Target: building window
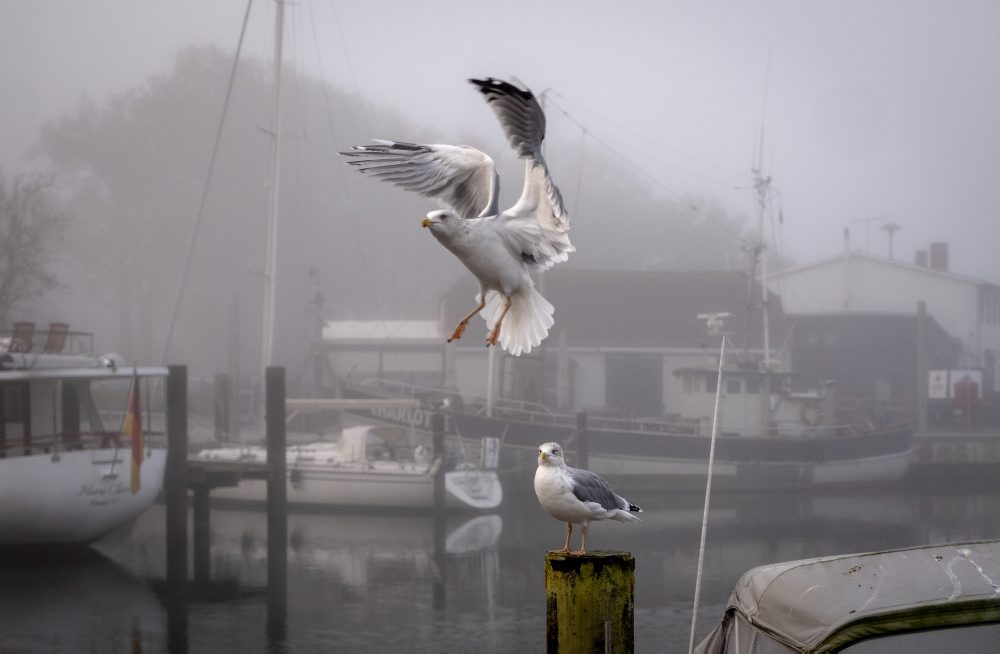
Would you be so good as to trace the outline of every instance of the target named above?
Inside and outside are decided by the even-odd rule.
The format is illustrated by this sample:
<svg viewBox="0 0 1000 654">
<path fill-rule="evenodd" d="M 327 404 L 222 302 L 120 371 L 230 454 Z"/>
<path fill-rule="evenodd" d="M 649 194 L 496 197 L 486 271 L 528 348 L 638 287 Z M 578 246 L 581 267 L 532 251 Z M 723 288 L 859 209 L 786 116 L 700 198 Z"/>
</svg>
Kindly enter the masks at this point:
<svg viewBox="0 0 1000 654">
<path fill-rule="evenodd" d="M 760 384 L 759 379 L 746 379 L 746 385 L 745 392 L 748 394 L 758 394 Z"/>
<path fill-rule="evenodd" d="M 727 380 L 726 389 L 727 393 L 732 395 L 739 394 L 741 389 L 740 379 L 731 379 Z"/>
<path fill-rule="evenodd" d="M 716 393 L 718 386 L 718 375 L 710 375 L 706 377 L 706 393 Z"/>
</svg>

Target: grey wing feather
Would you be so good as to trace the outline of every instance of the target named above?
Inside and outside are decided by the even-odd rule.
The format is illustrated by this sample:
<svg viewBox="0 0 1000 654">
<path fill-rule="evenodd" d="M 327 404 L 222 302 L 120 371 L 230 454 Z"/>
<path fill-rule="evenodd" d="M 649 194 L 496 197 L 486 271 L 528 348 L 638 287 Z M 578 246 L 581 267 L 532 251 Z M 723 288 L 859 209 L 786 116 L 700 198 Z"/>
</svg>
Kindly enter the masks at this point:
<svg viewBox="0 0 1000 654">
<path fill-rule="evenodd" d="M 355 167 L 361 172 L 437 200 L 455 211 L 459 216 L 466 218 L 497 213 L 498 180 L 493 161 L 489 156 L 470 146 L 430 145 L 391 141 L 376 140 L 374 145 L 353 146 L 353 151 L 339 153 L 350 158 L 347 163 Z"/>
<path fill-rule="evenodd" d="M 624 507 L 619 498 L 612 490 L 609 483 L 597 474 L 583 469 L 567 468 L 569 476 L 573 483 L 572 493 L 582 502 L 596 502 L 607 510 L 618 509 L 628 509 L 627 503 Z"/>
<path fill-rule="evenodd" d="M 485 79 L 470 79 L 469 81 L 479 89 L 497 116 L 512 148 L 517 152 L 519 157 L 527 159 L 533 158 L 540 147 L 545 135 L 546 122 L 543 110 L 531 91 L 519 88 L 510 83 L 492 78 Z"/>
<path fill-rule="evenodd" d="M 533 270 L 540 272 L 551 268 L 555 263 L 566 261 L 569 254 L 575 250 L 569 240 L 569 217 L 558 188 L 553 182 L 541 152 L 541 144 L 544 139 L 546 123 L 543 110 L 531 91 L 494 78 L 482 80 L 472 79 L 468 80 L 479 89 L 498 118 L 511 146 L 525 162 L 525 179 L 522 193 L 516 204 L 499 216 L 509 247 L 516 252 L 521 252 L 526 264 Z"/>
</svg>

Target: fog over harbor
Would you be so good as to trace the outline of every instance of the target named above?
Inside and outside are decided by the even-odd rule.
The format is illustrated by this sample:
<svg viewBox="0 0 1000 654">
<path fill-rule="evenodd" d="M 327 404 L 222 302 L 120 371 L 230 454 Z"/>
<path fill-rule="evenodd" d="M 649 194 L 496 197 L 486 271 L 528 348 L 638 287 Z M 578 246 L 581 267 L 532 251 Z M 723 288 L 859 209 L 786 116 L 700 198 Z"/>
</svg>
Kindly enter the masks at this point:
<svg viewBox="0 0 1000 654">
<path fill-rule="evenodd" d="M 894 257 L 909 261 L 932 241 L 949 242 L 952 272 L 1000 283 L 995 257 L 1000 199 L 996 191 L 1000 137 L 1000 44 L 994 39 L 1000 7 L 986 0 L 953 7 L 933 2 L 822 3 L 804 2 L 726 3 L 419 3 L 343 2 L 290 4 L 287 11 L 285 131 L 286 158 L 279 259 L 280 314 L 300 313 L 311 291 L 306 268 L 313 268 L 336 316 L 395 320 L 432 312 L 438 297 L 463 274 L 457 263 L 435 256 L 437 246 L 414 223 L 434 203 L 349 176 L 333 153 L 373 137 L 472 143 L 492 154 L 501 168 L 505 201 L 519 191 L 518 170 L 492 116 L 463 81 L 472 76 L 515 76 L 548 100 L 547 157 L 570 209 L 577 252 L 566 265 L 592 269 L 744 269 L 742 238 L 755 228 L 751 171 L 764 129 L 763 163 L 774 185 L 765 232 L 774 255 L 799 264 L 840 253 L 847 228 L 851 248 L 886 256 L 889 238 L 882 226 L 895 222 Z M 104 246 L 135 248 L 169 224 L 161 255 L 147 260 L 160 279 L 152 289 L 163 299 L 171 298 L 204 183 L 227 77 L 247 5 L 241 2 L 92 2 L 4 2 L 0 51 L 0 159 L 8 176 L 24 169 L 54 171 L 78 198 L 65 208 L 74 225 L 58 253 L 69 292 L 87 282 L 101 284 L 94 259 L 100 246 L 75 235 L 103 211 L 78 200 L 88 153 L 67 154 L 68 122 L 100 131 L 128 116 L 128 133 L 108 137 L 140 160 L 160 157 L 147 173 L 152 208 L 130 199 L 131 226 L 107 219 Z M 238 294 L 243 315 L 258 314 L 252 276 L 262 257 L 268 148 L 269 101 L 266 96 L 273 42 L 273 5 L 252 4 L 233 101 L 178 322 L 185 337 L 205 302 L 219 307 Z M 204 89 L 172 101 L 191 118 L 158 125 L 153 111 L 181 89 L 179 75 Z M 159 304 L 141 352 L 159 352 L 169 300 Z M 704 256 L 691 257 L 690 231 L 704 233 L 692 246 Z M 98 311 L 85 327 L 104 333 Z M 162 149 L 157 138 L 192 140 Z M 130 112 L 114 117 L 125 98 L 133 98 Z M 199 299 L 211 278 L 216 297 Z M 260 155 L 260 165 L 246 166 L 245 157 Z M 285 318 L 278 332 L 297 333 Z M 183 185 L 169 169 L 182 166 Z M 50 295 L 40 306 L 67 299 Z M 107 329 L 127 329 L 118 318 Z"/>
</svg>

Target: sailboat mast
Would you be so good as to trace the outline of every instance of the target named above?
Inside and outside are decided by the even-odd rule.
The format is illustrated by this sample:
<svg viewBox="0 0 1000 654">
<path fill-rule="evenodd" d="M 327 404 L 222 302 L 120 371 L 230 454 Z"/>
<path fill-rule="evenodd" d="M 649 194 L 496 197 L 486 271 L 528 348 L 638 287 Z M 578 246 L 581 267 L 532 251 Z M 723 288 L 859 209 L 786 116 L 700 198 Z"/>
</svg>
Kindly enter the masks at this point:
<svg viewBox="0 0 1000 654">
<path fill-rule="evenodd" d="M 274 56 L 272 123 L 270 132 L 272 141 L 272 154 L 270 182 L 270 204 L 268 218 L 264 273 L 265 286 L 262 305 L 263 313 L 261 347 L 261 375 L 272 362 L 273 354 L 275 311 L 277 248 L 280 158 L 281 103 L 281 78 L 282 68 L 284 0 L 275 0 L 276 4 Z"/>
<path fill-rule="evenodd" d="M 765 368 L 770 368 L 769 317 L 767 261 L 766 246 L 764 235 L 764 215 L 771 178 L 763 176 L 762 170 L 763 164 L 764 125 L 761 125 L 760 141 L 757 167 L 753 169 L 754 187 L 757 193 L 757 241 L 754 245 L 753 252 L 754 269 L 751 276 L 751 280 L 756 274 L 757 260 L 760 259 L 760 270 L 761 302 L 763 321 L 763 345 L 764 351 L 763 362 Z"/>
</svg>

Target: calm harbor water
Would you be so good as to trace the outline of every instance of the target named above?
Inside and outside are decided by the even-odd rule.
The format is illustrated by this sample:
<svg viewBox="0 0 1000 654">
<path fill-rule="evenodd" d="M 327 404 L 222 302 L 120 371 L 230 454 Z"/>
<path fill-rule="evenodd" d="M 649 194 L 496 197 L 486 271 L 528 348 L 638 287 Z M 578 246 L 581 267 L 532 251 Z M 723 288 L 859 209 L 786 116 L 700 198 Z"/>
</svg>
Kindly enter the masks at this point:
<svg viewBox="0 0 1000 654">
<path fill-rule="evenodd" d="M 492 515 L 449 516 L 436 553 L 433 520 L 426 516 L 295 514 L 289 515 L 288 607 L 283 639 L 275 643 L 267 637 L 265 517 L 263 511 L 212 509 L 212 591 L 195 594 L 187 604 L 187 645 L 190 652 L 277 651 L 544 652 L 545 617 L 543 552 L 562 545 L 565 527 L 542 512 L 532 494 L 509 489 L 502 510 Z M 827 495 L 717 493 L 713 499 L 698 628 L 699 640 L 717 621 L 734 584 L 743 571 L 760 564 L 798 558 L 941 542 L 1000 537 L 1000 504 L 986 488 L 960 492 L 903 489 Z M 131 527 L 100 542 L 91 554 L 39 561 L 7 559 L 0 566 L 0 651 L 166 652 L 169 614 L 163 587 L 165 564 L 164 506 L 157 504 Z M 638 652 L 685 652 L 690 626 L 701 517 L 700 494 L 627 493 L 645 509 L 642 524 L 599 523 L 590 528 L 590 548 L 628 550 L 636 557 L 635 642 Z"/>
</svg>

